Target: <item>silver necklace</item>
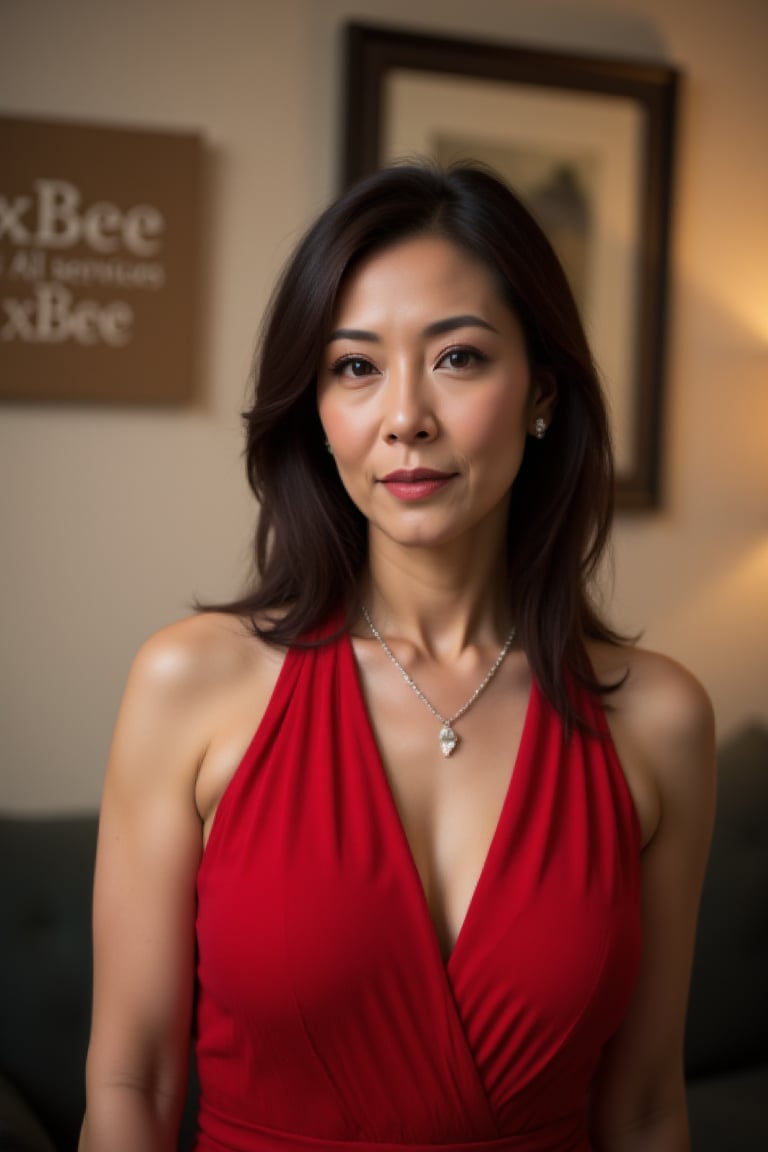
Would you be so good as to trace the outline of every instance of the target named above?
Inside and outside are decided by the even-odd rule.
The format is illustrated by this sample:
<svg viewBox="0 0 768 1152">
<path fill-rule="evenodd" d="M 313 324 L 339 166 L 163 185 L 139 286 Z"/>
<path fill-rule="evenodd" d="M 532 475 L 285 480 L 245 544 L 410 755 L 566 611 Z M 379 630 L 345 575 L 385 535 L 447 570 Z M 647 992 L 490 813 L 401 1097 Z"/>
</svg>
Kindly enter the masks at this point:
<svg viewBox="0 0 768 1152">
<path fill-rule="evenodd" d="M 512 627 L 498 656 L 482 681 L 465 704 L 449 717 L 445 717 L 436 709 L 417 685 L 392 651 L 375 626 L 365 606 L 361 605 L 363 615 L 371 632 L 408 685 L 440 723 L 439 741 L 442 754 L 447 758 L 453 753 L 460 741 L 452 725 L 467 712 L 490 683 L 507 654 L 515 637 L 515 626 Z"/>
</svg>

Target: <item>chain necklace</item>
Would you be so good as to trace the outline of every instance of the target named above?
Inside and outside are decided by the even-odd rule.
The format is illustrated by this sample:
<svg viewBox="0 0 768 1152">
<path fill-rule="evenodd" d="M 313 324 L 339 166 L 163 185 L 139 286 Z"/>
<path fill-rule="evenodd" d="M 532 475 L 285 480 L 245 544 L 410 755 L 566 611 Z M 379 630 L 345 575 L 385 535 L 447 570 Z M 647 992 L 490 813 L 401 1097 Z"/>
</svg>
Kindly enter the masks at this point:
<svg viewBox="0 0 768 1152">
<path fill-rule="evenodd" d="M 453 753 L 460 741 L 452 725 L 467 712 L 490 683 L 507 654 L 515 637 L 515 626 L 512 627 L 498 656 L 482 681 L 465 704 L 449 717 L 443 716 L 433 705 L 417 685 L 392 651 L 375 626 L 365 606 L 361 605 L 363 615 L 371 632 L 408 685 L 440 723 L 439 741 L 442 754 L 447 758 Z"/>
</svg>

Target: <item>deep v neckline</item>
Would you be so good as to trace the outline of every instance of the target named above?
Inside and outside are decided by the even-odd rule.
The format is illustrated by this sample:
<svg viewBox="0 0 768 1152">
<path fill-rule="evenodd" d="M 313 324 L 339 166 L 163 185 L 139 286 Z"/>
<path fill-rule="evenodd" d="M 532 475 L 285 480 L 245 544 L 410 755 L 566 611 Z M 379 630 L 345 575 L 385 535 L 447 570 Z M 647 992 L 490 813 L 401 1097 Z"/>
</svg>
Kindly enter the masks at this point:
<svg viewBox="0 0 768 1152">
<path fill-rule="evenodd" d="M 521 807 L 515 798 L 524 785 L 525 767 L 531 760 L 528 748 L 533 720 L 533 705 L 536 683 L 532 675 L 517 751 L 511 760 L 510 773 L 492 835 L 463 918 L 448 954 L 444 955 L 424 886 L 383 759 L 364 692 L 362 676 L 350 634 L 346 632 L 343 647 L 352 666 L 356 705 L 371 752 L 370 760 L 387 807 L 387 814 L 396 834 L 404 867 L 416 892 L 422 916 L 426 924 L 435 955 L 443 972 L 449 977 L 461 956 L 479 904 L 488 885 L 492 881 L 495 861 L 501 850 L 503 840 L 513 824 L 513 813 Z"/>
</svg>

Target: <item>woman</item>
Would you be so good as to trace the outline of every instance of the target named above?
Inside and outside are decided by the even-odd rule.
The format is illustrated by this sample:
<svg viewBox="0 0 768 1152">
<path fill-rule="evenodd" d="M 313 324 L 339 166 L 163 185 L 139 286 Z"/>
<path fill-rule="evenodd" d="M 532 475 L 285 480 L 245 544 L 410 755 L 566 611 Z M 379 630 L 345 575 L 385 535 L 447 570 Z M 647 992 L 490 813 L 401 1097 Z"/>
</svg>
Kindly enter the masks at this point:
<svg viewBox="0 0 768 1152">
<path fill-rule="evenodd" d="M 95 989 L 82 1152 L 174 1148 L 193 1031 L 201 1085 L 197 1151 L 462 1146 L 524 1152 L 681 1152 L 688 1144 L 681 1044 L 697 907 L 713 813 L 713 726 L 710 705 L 699 683 L 669 659 L 622 643 L 590 600 L 590 582 L 606 543 L 611 511 L 611 458 L 603 398 L 570 290 L 545 236 L 509 190 L 485 170 L 403 166 L 380 172 L 341 197 L 306 234 L 277 289 L 263 336 L 254 405 L 247 418 L 249 478 L 262 507 L 256 542 L 258 585 L 246 599 L 175 624 L 148 640 L 135 661 L 116 729 L 103 798 L 95 891 Z"/>
</svg>

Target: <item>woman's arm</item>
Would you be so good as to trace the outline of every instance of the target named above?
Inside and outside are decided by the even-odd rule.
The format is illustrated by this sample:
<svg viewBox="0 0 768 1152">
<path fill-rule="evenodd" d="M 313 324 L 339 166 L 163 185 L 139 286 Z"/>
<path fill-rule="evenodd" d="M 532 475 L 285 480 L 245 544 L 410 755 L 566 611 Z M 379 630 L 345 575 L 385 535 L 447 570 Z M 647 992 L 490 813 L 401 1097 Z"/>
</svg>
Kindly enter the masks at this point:
<svg viewBox="0 0 768 1152">
<path fill-rule="evenodd" d="M 622 700 L 617 702 L 615 725 L 620 756 L 635 764 L 655 788 L 658 805 L 658 824 L 642 855 L 642 908 L 643 948 L 638 982 L 628 1015 L 604 1055 L 592 1092 L 592 1137 L 596 1152 L 688 1152 L 689 1142 L 683 1061 L 684 1028 L 697 915 L 714 814 L 715 792 L 715 745 L 713 716 L 709 699 L 697 681 L 675 663 L 651 653 L 636 653 Z"/>
<path fill-rule="evenodd" d="M 194 642 L 189 643 L 189 627 L 183 622 L 153 637 L 141 650 L 131 670 L 112 745 L 102 799 L 94 890 L 94 988 L 92 1028 L 86 1068 L 87 1107 L 79 1146 L 80 1152 L 168 1152 L 175 1147 L 187 1083 L 194 974 L 195 877 L 202 850 L 201 822 L 195 806 L 195 776 L 205 749 L 204 710 L 197 706 L 201 687 Z"/>
</svg>

